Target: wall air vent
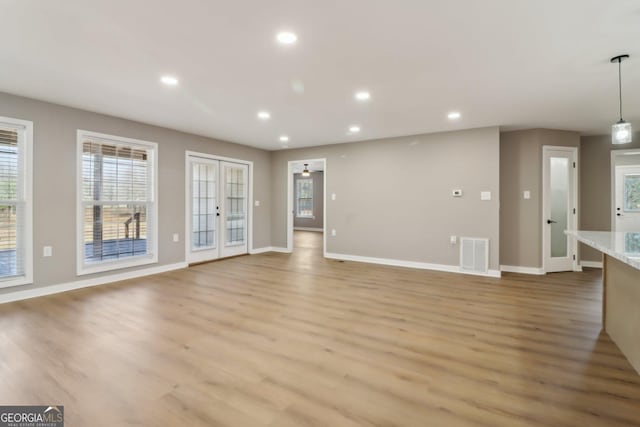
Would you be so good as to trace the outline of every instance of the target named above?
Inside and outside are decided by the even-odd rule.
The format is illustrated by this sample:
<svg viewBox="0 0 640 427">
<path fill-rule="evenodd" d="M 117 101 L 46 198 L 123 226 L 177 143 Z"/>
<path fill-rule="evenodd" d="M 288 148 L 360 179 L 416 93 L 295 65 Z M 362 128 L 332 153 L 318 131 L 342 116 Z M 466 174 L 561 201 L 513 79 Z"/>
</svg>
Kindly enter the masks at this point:
<svg viewBox="0 0 640 427">
<path fill-rule="evenodd" d="M 489 244 L 489 239 L 485 238 L 475 238 L 461 237 L 460 242 L 460 266 L 462 271 L 465 271 L 477 273 L 488 273 L 488 268 Z"/>
</svg>

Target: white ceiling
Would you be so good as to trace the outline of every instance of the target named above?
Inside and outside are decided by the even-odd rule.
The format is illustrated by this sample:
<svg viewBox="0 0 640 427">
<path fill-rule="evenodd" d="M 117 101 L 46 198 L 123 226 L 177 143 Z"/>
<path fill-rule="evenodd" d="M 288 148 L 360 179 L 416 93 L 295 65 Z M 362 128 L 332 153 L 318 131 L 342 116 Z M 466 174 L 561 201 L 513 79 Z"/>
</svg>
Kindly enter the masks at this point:
<svg viewBox="0 0 640 427">
<path fill-rule="evenodd" d="M 512 129 L 538 127 L 578 130 L 586 134 L 605 134 L 617 117 L 617 69 L 607 59 L 622 52 L 632 55 L 623 65 L 626 119 L 640 127 L 640 0 L 237 0 L 229 1 L 201 0 L 0 0 L 3 19 L 0 28 L 0 91 L 17 94 L 268 149 L 280 149 L 279 135 L 289 135 L 289 148 L 494 125 Z M 298 44 L 282 47 L 274 40 L 277 32 L 286 29 L 297 33 Z M 181 80 L 177 88 L 166 88 L 158 82 L 162 74 L 174 74 Z M 364 87 L 373 94 L 370 103 L 359 103 L 352 97 L 355 91 Z M 445 116 L 453 109 L 462 112 L 462 119 L 452 124 Z M 256 118 L 257 110 L 270 110 L 272 119 L 264 123 Z M 347 136 L 347 128 L 354 123 L 363 129 L 357 136 Z"/>
</svg>

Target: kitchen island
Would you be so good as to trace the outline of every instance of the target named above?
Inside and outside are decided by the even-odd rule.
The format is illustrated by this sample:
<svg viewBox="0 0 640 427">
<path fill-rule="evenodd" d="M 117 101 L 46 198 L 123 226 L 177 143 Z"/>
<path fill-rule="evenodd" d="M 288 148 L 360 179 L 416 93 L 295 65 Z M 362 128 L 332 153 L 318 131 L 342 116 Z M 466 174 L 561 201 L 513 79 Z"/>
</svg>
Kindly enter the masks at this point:
<svg viewBox="0 0 640 427">
<path fill-rule="evenodd" d="M 603 328 L 620 349 L 635 369 L 640 373 L 640 233 L 588 231 L 567 231 L 566 234 L 591 247 L 603 253 L 603 296 L 602 319 Z"/>
</svg>

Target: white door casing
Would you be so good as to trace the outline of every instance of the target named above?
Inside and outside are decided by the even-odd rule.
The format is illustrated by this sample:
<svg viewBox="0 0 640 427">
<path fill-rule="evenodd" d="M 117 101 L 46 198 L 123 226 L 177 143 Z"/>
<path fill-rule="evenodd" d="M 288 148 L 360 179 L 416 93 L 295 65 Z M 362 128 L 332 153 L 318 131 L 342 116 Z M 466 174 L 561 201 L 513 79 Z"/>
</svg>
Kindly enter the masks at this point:
<svg viewBox="0 0 640 427">
<path fill-rule="evenodd" d="M 288 161 L 287 176 L 287 226 L 286 231 L 287 237 L 286 241 L 288 246 L 284 249 L 289 253 L 293 251 L 294 221 L 295 210 L 294 199 L 294 165 L 307 163 L 322 162 L 323 178 L 323 219 L 323 256 L 326 257 L 327 249 L 327 231 L 328 227 L 327 206 L 327 162 L 325 157 L 320 159 L 308 159 Z"/>
</svg>

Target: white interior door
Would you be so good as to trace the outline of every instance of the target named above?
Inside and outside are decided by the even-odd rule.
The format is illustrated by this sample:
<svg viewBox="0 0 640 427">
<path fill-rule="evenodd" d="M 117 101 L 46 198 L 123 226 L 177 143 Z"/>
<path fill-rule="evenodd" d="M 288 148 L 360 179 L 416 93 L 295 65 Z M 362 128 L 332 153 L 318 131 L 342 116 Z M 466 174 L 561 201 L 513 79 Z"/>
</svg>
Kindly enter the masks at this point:
<svg viewBox="0 0 640 427">
<path fill-rule="evenodd" d="M 576 230 L 577 165 L 576 161 L 577 149 L 570 147 L 552 147 L 544 146 L 543 151 L 543 260 L 545 272 L 570 271 L 576 269 L 575 257 L 576 245 L 574 241 L 566 236 L 565 230 Z"/>
<path fill-rule="evenodd" d="M 640 165 L 635 166 L 617 166 L 615 172 L 615 231 L 630 232 L 640 232 Z"/>
<path fill-rule="evenodd" d="M 248 165 L 216 160 L 194 156 L 187 156 L 187 193 L 190 197 L 187 201 L 187 262 L 195 263 L 248 253 L 247 232 Z"/>
</svg>

